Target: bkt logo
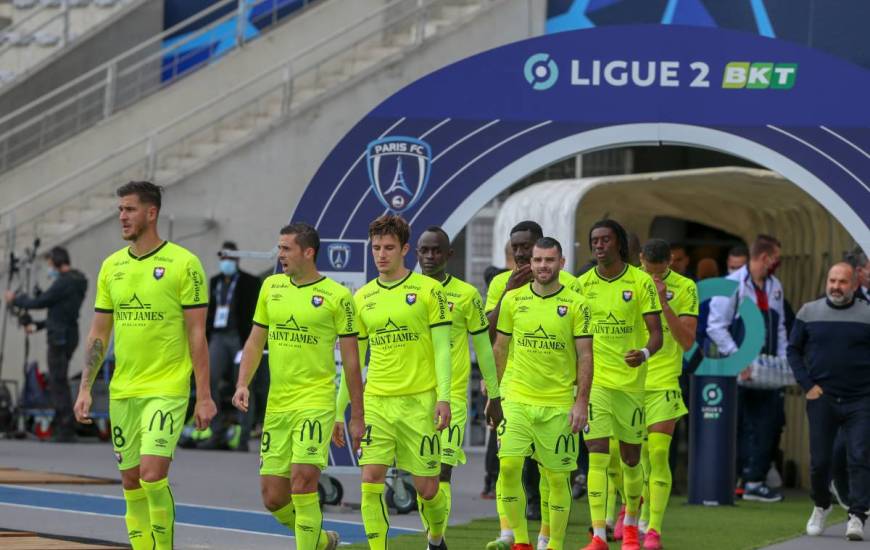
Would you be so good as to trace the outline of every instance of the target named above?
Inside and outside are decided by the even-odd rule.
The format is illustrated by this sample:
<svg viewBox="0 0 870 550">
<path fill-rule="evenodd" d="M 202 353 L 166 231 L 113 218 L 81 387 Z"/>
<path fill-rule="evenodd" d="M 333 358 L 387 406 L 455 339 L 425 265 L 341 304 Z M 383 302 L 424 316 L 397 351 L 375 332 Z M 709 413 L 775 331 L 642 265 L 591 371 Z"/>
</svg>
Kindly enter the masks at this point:
<svg viewBox="0 0 870 550">
<path fill-rule="evenodd" d="M 781 63 L 759 62 L 754 63 L 744 62 L 730 62 L 725 66 L 721 88 L 730 89 L 790 89 L 794 87 L 798 68 L 798 63 Z"/>
<path fill-rule="evenodd" d="M 556 82 L 559 76 L 559 71 L 555 62 L 548 54 L 542 53 L 538 53 L 529 57 L 526 61 L 524 67 L 524 75 L 526 80 L 532 87 L 535 91 L 542 91 L 551 88 Z"/>
<path fill-rule="evenodd" d="M 375 140 L 369 143 L 366 154 L 369 178 L 375 195 L 386 208 L 398 213 L 408 210 L 418 202 L 424 192 L 430 176 L 432 159 L 431 147 L 428 143 L 412 137 L 400 136 L 394 136 Z"/>
</svg>

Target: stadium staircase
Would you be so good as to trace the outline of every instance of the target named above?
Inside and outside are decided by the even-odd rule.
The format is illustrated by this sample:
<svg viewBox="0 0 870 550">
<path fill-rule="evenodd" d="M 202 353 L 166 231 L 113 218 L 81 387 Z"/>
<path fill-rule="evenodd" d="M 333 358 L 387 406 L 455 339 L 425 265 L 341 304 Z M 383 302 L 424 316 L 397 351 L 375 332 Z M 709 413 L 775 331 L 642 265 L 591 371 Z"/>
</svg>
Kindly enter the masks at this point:
<svg viewBox="0 0 870 550">
<path fill-rule="evenodd" d="M 0 220 L 0 257 L 5 261 L 12 246 L 19 250 L 39 236 L 44 247 L 66 243 L 115 215 L 116 198 L 112 195 L 119 182 L 147 178 L 169 188 L 282 125 L 293 124 L 294 119 L 329 99 L 345 93 L 379 72 L 389 70 L 417 50 L 448 40 L 474 21 L 508 3 L 519 4 L 510 0 L 393 0 L 351 21 L 264 68 L 242 79 L 232 67 L 249 67 L 264 59 L 259 50 L 270 46 L 264 39 L 238 51 L 223 61 L 147 98 L 4 175 L 0 181 L 0 193 L 9 198 L 9 189 L 27 190 L 1 202 Z M 165 106 L 183 96 L 186 87 L 197 90 L 193 104 Z"/>
</svg>

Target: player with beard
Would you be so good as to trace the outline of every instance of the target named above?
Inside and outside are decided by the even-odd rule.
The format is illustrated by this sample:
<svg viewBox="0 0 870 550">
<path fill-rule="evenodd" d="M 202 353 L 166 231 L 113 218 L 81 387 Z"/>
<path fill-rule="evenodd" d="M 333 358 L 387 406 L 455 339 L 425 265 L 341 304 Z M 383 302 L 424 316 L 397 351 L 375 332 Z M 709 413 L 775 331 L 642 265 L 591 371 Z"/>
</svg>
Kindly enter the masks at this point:
<svg viewBox="0 0 870 550">
<path fill-rule="evenodd" d="M 490 338 L 493 343 L 496 338 L 496 332 L 501 300 L 507 291 L 519 288 L 531 282 L 532 274 L 530 263 L 532 250 L 536 241 L 544 236 L 540 224 L 530 220 L 525 220 L 515 225 L 510 231 L 509 244 L 515 266 L 513 270 L 500 273 L 493 278 L 488 287 L 485 309 L 490 325 Z M 539 468 L 533 460 L 527 460 L 524 470 L 523 481 L 528 492 L 530 519 L 539 514 L 541 521 L 541 528 L 538 539 L 538 550 L 546 550 L 549 536 L 548 483 L 538 475 Z M 496 502 L 501 530 L 499 537 L 487 544 L 486 550 L 509 550 L 514 541 L 514 537 L 503 508 L 502 501 L 498 498 L 500 483 L 496 480 Z M 570 288 L 576 288 L 576 279 L 564 270 L 560 270 L 559 279 L 562 284 Z M 538 489 L 538 495 L 533 494 L 536 485 Z M 506 384 L 507 380 L 502 380 L 502 387 Z"/>
<path fill-rule="evenodd" d="M 628 240 L 623 226 L 612 220 L 604 220 L 594 223 L 589 234 L 589 244 L 598 265 L 578 278 L 579 291 L 587 300 L 592 312 L 592 331 L 594 335 L 595 375 L 590 394 L 588 429 L 585 435 L 589 456 L 588 492 L 593 535 L 585 550 L 606 550 L 606 519 L 607 469 L 610 458 L 610 437 L 615 436 L 619 442 L 624 482 L 623 488 L 626 504 L 622 546 L 623 550 L 639 550 L 638 513 L 643 486 L 643 472 L 640 463 L 640 454 L 644 428 L 644 388 L 647 371 L 647 360 L 662 347 L 661 308 L 655 284 L 649 275 L 628 263 Z"/>
<path fill-rule="evenodd" d="M 575 292 L 561 284 L 558 275 L 564 265 L 561 246 L 554 238 L 541 238 L 534 244 L 531 262 L 534 281 L 517 289 L 508 291 L 502 300 L 494 349 L 499 373 L 510 373 L 506 387 L 505 420 L 499 441 L 501 492 L 499 496 L 515 537 L 514 550 L 532 550 L 524 510 L 525 497 L 521 480 L 524 459 L 534 450 L 549 489 L 548 499 L 550 532 L 547 549 L 562 550 L 571 507 L 570 474 L 576 466 L 580 429 L 585 426 L 592 373 L 592 349 L 591 314 L 585 300 Z M 508 348 L 511 343 L 512 351 L 508 359 Z"/>
<path fill-rule="evenodd" d="M 94 316 L 86 343 L 86 359 L 74 412 L 78 422 L 90 423 L 91 389 L 101 366 L 114 329 L 115 369 L 111 380 L 109 409 L 113 447 L 120 471 L 127 508 L 125 517 L 130 543 L 134 550 L 172 550 L 174 541 L 175 506 L 168 479 L 169 470 L 188 407 L 191 371 L 196 377 L 195 425 L 198 430 L 204 430 L 217 412 L 210 393 L 208 352 L 205 331 L 208 301 L 206 279 L 199 259 L 185 248 L 161 239 L 156 231 L 163 190 L 149 181 L 133 181 L 117 189 L 122 238 L 132 244 L 105 258 L 98 276 Z"/>
</svg>

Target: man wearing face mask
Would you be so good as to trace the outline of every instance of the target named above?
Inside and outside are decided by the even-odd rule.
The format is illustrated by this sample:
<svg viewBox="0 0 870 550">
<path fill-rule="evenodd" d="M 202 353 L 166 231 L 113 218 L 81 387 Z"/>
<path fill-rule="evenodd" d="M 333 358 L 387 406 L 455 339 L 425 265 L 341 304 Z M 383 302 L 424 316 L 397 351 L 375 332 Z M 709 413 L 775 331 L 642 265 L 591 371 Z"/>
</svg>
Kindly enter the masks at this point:
<svg viewBox="0 0 870 550">
<path fill-rule="evenodd" d="M 850 540 L 863 540 L 863 528 L 870 505 L 870 305 L 856 297 L 858 286 L 856 269 L 846 261 L 831 266 L 826 281 L 826 297 L 806 304 L 799 311 L 788 347 L 788 359 L 797 381 L 806 393 L 806 408 L 809 421 L 811 494 L 814 509 L 806 527 L 807 535 L 820 536 L 825 528 L 825 521 L 831 509 L 832 497 L 828 483 L 832 473 L 835 435 L 843 431 L 848 468 L 848 521 L 845 536 Z"/>
<path fill-rule="evenodd" d="M 751 247 L 749 263 L 726 277 L 738 283 L 737 291 L 729 297 L 715 297 L 710 300 L 710 311 L 706 333 L 715 344 L 721 357 L 734 354 L 743 338 L 744 327 L 737 314 L 738 305 L 745 298 L 752 300 L 760 311 L 764 322 L 765 338 L 760 353 L 785 359 L 787 339 L 783 288 L 780 282 L 773 274 L 780 263 L 781 245 L 777 238 L 767 235 L 759 235 Z M 756 389 L 740 386 L 738 390 L 738 461 L 744 485 L 743 499 L 767 502 L 782 501 L 782 494 L 765 483 L 767 473 L 770 467 L 774 442 L 778 441 L 784 422 L 784 395 L 782 389 Z M 739 375 L 741 380 L 748 380 L 748 369 Z"/>
<path fill-rule="evenodd" d="M 69 361 L 79 342 L 78 320 L 79 312 L 87 287 L 87 280 L 83 274 L 70 266 L 70 255 L 64 247 L 53 247 L 46 255 L 47 264 L 47 274 L 52 283 L 47 290 L 38 296 L 32 297 L 25 294 L 17 294 L 13 291 L 6 291 L 5 298 L 11 305 L 26 309 L 48 309 L 46 320 L 25 327 L 28 332 L 47 328 L 47 361 L 49 372 L 49 389 L 55 412 L 53 440 L 59 442 L 75 442 L 74 420 L 68 375 Z"/>
<path fill-rule="evenodd" d="M 209 296 L 213 297 L 209 302 L 206 328 L 209 350 L 211 392 L 220 409 L 222 400 L 219 391 L 222 384 L 226 383 L 233 387 L 237 375 L 234 371 L 236 353 L 241 350 L 251 331 L 252 320 L 260 289 L 260 282 L 258 278 L 239 269 L 239 260 L 228 256 L 225 252 L 238 250 L 236 243 L 231 241 L 225 241 L 218 253 L 220 273 L 210 278 Z M 200 446 L 207 448 L 218 448 L 222 441 L 220 426 L 221 415 L 217 415 L 212 421 L 210 438 Z M 243 433 L 239 448 L 245 451 L 247 444 L 247 433 Z"/>
</svg>

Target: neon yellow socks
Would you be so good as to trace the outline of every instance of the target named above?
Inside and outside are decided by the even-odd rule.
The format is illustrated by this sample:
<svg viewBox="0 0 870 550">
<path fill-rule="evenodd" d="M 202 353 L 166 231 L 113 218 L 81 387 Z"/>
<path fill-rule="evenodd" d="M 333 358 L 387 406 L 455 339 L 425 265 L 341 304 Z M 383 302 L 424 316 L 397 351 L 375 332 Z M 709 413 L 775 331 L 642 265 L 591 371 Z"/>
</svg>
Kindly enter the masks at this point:
<svg viewBox="0 0 870 550">
<path fill-rule="evenodd" d="M 271 512 L 278 522 L 285 526 L 290 530 L 295 531 L 296 513 L 293 502 L 292 501 L 283 507 L 275 511 Z"/>
<path fill-rule="evenodd" d="M 446 532 L 452 506 L 452 492 L 450 482 L 440 481 L 439 484 L 439 491 L 445 496 L 446 508 L 446 518 L 443 529 L 442 534 Z"/>
<path fill-rule="evenodd" d="M 594 534 L 606 541 L 606 511 L 608 495 L 608 465 L 610 461 L 610 454 L 589 452 L 589 467 L 587 479 L 588 498 L 591 518 Z"/>
<path fill-rule="evenodd" d="M 140 484 L 147 497 L 151 527 L 155 550 L 172 550 L 174 535 L 174 522 L 175 516 L 174 503 L 167 477 L 154 482 L 147 482 L 140 479 Z"/>
<path fill-rule="evenodd" d="M 133 550 L 152 550 L 154 543 L 152 539 L 149 507 L 146 492 L 141 488 L 131 490 L 124 490 L 123 492 L 126 503 L 126 509 L 125 520 L 128 532 L 128 537 Z"/>
<path fill-rule="evenodd" d="M 640 501 L 643 489 L 643 471 L 642 467 L 639 463 L 633 466 L 630 466 L 623 462 L 624 493 L 626 508 L 625 521 L 625 525 L 637 525 Z"/>
<path fill-rule="evenodd" d="M 389 523 L 386 503 L 384 499 L 384 493 L 385 487 L 383 483 L 363 483 L 361 485 L 361 513 L 370 549 L 375 550 L 386 550 Z"/>
<path fill-rule="evenodd" d="M 539 486 L 541 513 L 541 521 L 540 536 L 549 537 L 550 535 L 550 484 L 548 479 L 549 471 L 541 466 L 537 466 L 540 472 L 539 481 Z"/>
<path fill-rule="evenodd" d="M 428 534 L 429 540 L 436 544 L 440 544 L 447 523 L 449 511 L 449 502 L 445 494 L 439 488 L 432 499 L 427 500 L 418 496 L 421 520 Z"/>
<path fill-rule="evenodd" d="M 623 486 L 623 479 L 620 454 L 619 441 L 614 438 L 610 438 L 609 443 L 609 461 L 607 469 L 608 482 L 607 489 L 607 497 L 606 520 L 607 525 L 614 526 L 617 519 L 618 507 L 618 495 L 622 496 L 623 505 L 625 501 L 624 495 L 621 495 Z"/>
<path fill-rule="evenodd" d="M 526 496 L 522 484 L 522 476 L 524 457 L 505 457 L 500 459 L 500 469 L 501 493 L 499 497 L 502 503 L 505 514 L 514 533 L 515 544 L 529 544 L 529 538 L 525 512 Z"/>
<path fill-rule="evenodd" d="M 642 494 L 642 499 L 640 517 L 641 523 L 647 525 L 649 524 L 650 512 L 650 498 L 649 485 L 650 473 L 649 450 L 649 446 L 648 441 L 644 441 L 641 450 L 641 463 L 644 474 L 644 484 Z"/>
<path fill-rule="evenodd" d="M 549 539 L 548 550 L 563 550 L 564 541 L 567 529 L 572 501 L 569 478 L 570 472 L 555 472 L 549 471 L 542 471 L 542 478 L 548 479 L 549 491 Z"/>
<path fill-rule="evenodd" d="M 318 493 L 292 494 L 292 502 L 295 509 L 295 519 L 294 532 L 298 550 L 316 550 L 325 547 L 326 535 L 322 531 L 322 513 L 320 507 Z"/>
<path fill-rule="evenodd" d="M 649 461 L 650 465 L 649 486 L 649 529 L 654 529 L 661 534 L 663 518 L 668 502 L 672 486 L 672 476 L 669 463 L 669 452 L 672 436 L 663 433 L 651 432 L 649 436 Z"/>
</svg>

